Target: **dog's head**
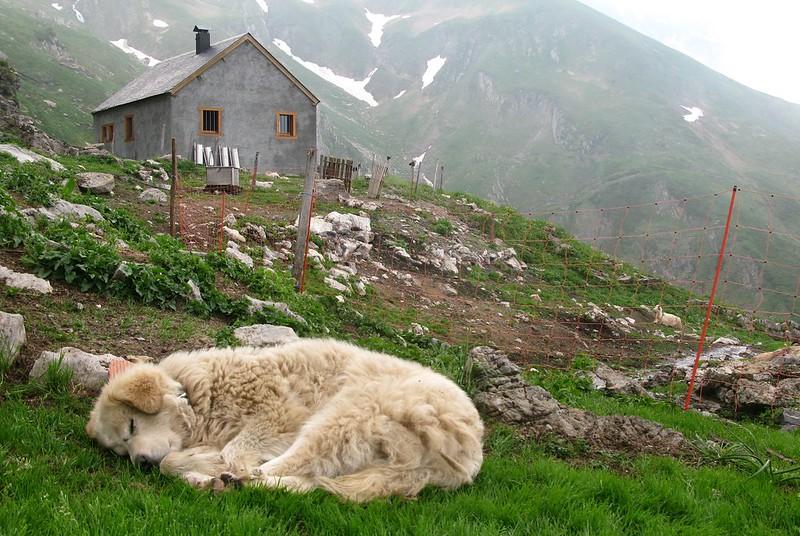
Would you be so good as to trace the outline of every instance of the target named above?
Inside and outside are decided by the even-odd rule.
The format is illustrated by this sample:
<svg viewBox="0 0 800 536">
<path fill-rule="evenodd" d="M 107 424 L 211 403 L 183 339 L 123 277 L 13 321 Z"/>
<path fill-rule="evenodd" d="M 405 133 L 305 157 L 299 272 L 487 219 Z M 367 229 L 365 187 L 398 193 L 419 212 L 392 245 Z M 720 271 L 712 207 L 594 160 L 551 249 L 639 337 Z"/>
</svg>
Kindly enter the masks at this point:
<svg viewBox="0 0 800 536">
<path fill-rule="evenodd" d="M 190 411 L 186 400 L 179 397 L 182 392 L 182 386 L 170 378 L 158 367 L 147 364 L 136 364 L 112 378 L 102 391 L 96 401 L 86 428 L 87 434 L 101 445 L 123 456 L 129 456 L 134 463 L 157 464 L 171 451 L 181 449 L 186 438 L 188 428 L 187 415 Z"/>
</svg>

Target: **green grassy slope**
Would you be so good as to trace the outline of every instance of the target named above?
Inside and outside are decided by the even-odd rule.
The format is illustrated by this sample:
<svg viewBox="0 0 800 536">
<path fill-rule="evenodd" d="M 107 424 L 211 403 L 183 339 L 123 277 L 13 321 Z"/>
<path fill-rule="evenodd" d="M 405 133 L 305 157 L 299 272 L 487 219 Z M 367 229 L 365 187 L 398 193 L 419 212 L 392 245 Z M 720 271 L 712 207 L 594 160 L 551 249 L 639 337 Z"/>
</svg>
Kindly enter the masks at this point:
<svg viewBox="0 0 800 536">
<path fill-rule="evenodd" d="M 71 393 L 64 372 L 53 368 L 40 382 L 28 382 L 26 375 L 30 357 L 27 351 L 16 366 L 0 366 L 0 533 L 5 534 L 357 534 L 731 534 L 787 534 L 800 524 L 800 502 L 796 487 L 780 485 L 761 475 L 705 463 L 695 455 L 684 460 L 598 451 L 552 438 L 523 438 L 514 430 L 490 422 L 484 466 L 474 485 L 455 491 L 425 490 L 417 500 L 389 499 L 362 505 L 347 504 L 320 492 L 304 496 L 255 489 L 235 490 L 218 495 L 195 491 L 180 482 L 132 466 L 129 461 L 100 450 L 83 433 L 90 402 Z M 62 158 L 68 178 L 81 167 L 118 174 L 116 197 L 106 200 L 60 186 L 61 176 L 39 166 L 20 166 L 8 157 L 0 157 L 0 261 L 49 275 L 57 291 L 48 297 L 7 290 L 0 291 L 0 310 L 23 313 L 31 329 L 29 346 L 53 349 L 70 343 L 91 350 L 161 355 L 188 345 L 230 342 L 231 327 L 258 322 L 292 325 L 304 335 L 331 335 L 429 365 L 458 381 L 464 381 L 465 343 L 448 347 L 404 331 L 410 321 L 429 322 L 436 317 L 414 304 L 384 301 L 376 291 L 338 304 L 319 270 L 312 269 L 306 295 L 297 294 L 282 262 L 273 273 L 262 268 L 250 270 L 216 255 L 198 257 L 185 252 L 179 241 L 149 237 L 163 228 L 166 208 L 133 202 L 135 165 L 96 158 Z M 527 220 L 514 211 L 460 194 L 442 196 L 424 188 L 417 194 L 425 201 L 451 211 L 478 236 L 480 216 L 458 211 L 458 201 L 473 201 L 495 214 L 498 234 L 531 265 L 524 282 L 511 284 L 501 271 L 469 274 L 459 284 L 465 300 L 467 287 L 498 294 L 541 323 L 558 306 L 571 307 L 571 298 L 605 300 L 632 306 L 658 298 L 677 304 L 692 297 L 684 290 L 668 286 L 634 287 L 612 283 L 597 288 L 586 284 L 589 272 L 602 269 L 608 275 L 635 274 L 631 266 L 615 266 L 607 257 L 556 232 L 574 248 L 570 263 L 543 244 L 544 222 Z M 528 380 L 545 386 L 565 403 L 602 413 L 642 415 L 693 436 L 745 440 L 763 454 L 769 449 L 795 459 L 800 457 L 797 435 L 764 423 L 751 422 L 740 425 L 680 410 L 670 402 L 606 396 L 583 388 L 566 372 L 529 373 Z M 12 216 L 13 209 L 43 203 L 53 193 L 97 207 L 107 218 L 91 231 L 104 233 L 102 242 L 90 236 L 85 226 L 39 223 L 33 229 Z M 294 218 L 301 178 L 277 181 L 273 190 L 252 195 L 247 202 L 269 218 L 246 216 L 268 227 L 270 242 L 283 237 L 284 226 Z M 285 301 L 310 322 L 304 327 L 281 315 L 250 317 L 238 296 L 244 291 L 259 298 Z M 110 279 L 123 254 L 110 246 L 118 237 L 127 241 L 135 258 L 146 263 L 123 283 Z M 199 282 L 206 305 L 191 306 L 182 299 L 186 277 Z M 715 317 L 714 332 L 754 338 L 763 334 L 738 333 L 724 317 Z M 197 185 L 200 177 L 191 165 L 181 165 L 186 185 Z M 378 233 L 391 221 L 387 210 L 371 215 Z M 406 197 L 406 184 L 392 180 L 386 190 Z M 523 299 L 541 285 L 543 305 Z M 451 326 L 440 319 L 434 333 L 445 338 Z M 216 203 L 212 194 L 197 194 L 202 205 Z M 689 309 L 680 312 L 688 322 L 698 323 Z M 343 209 L 323 201 L 318 210 Z M 57 248 L 36 233 L 67 246 Z"/>
</svg>

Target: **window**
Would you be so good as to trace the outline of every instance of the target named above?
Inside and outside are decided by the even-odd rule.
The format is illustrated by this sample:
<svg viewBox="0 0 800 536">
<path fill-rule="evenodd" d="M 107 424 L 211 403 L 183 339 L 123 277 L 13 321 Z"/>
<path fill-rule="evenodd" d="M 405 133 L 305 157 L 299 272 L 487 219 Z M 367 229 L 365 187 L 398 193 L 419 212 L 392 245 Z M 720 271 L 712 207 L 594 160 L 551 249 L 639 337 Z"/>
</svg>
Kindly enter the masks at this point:
<svg viewBox="0 0 800 536">
<path fill-rule="evenodd" d="M 296 130 L 296 113 L 288 113 L 278 112 L 276 119 L 276 136 L 279 138 L 296 138 L 297 135 Z"/>
<path fill-rule="evenodd" d="M 127 115 L 124 119 L 124 134 L 125 134 L 124 138 L 125 142 L 130 142 L 134 140 L 134 136 L 133 115 Z"/>
<path fill-rule="evenodd" d="M 201 108 L 200 110 L 201 134 L 210 135 L 221 135 L 222 131 L 221 126 L 221 122 L 222 108 Z"/>
<path fill-rule="evenodd" d="M 114 123 L 110 124 L 106 124 L 101 127 L 101 143 L 109 143 L 113 142 L 114 138 Z"/>
</svg>

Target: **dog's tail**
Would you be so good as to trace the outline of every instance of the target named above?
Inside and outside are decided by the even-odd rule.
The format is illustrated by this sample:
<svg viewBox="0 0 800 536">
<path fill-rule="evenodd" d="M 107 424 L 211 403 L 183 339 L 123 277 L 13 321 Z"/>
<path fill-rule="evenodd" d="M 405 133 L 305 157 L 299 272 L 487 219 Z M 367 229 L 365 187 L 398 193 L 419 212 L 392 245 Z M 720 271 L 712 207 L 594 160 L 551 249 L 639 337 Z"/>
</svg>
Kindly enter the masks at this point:
<svg viewBox="0 0 800 536">
<path fill-rule="evenodd" d="M 316 477 L 314 480 L 319 487 L 344 499 L 355 502 L 365 502 L 377 498 L 395 495 L 410 497 L 414 497 L 429 483 L 431 475 L 429 470 L 421 468 L 412 469 L 389 466 L 373 466 L 351 474 L 331 478 L 325 477 Z"/>
</svg>

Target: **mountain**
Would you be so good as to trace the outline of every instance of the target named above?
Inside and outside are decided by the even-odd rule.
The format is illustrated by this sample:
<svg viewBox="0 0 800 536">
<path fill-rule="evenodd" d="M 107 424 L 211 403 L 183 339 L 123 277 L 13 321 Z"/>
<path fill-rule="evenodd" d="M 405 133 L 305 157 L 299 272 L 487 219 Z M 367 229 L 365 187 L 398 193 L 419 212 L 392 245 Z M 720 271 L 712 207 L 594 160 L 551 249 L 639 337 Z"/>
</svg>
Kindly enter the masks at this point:
<svg viewBox="0 0 800 536">
<path fill-rule="evenodd" d="M 192 25 L 209 27 L 217 39 L 248 30 L 268 46 L 322 99 L 320 123 L 322 149 L 368 162 L 373 154 L 392 155 L 396 174 L 407 175 L 407 161 L 424 154 L 423 172 L 431 178 L 436 160 L 445 163 L 447 187 L 462 189 L 528 211 L 631 206 L 654 200 L 673 201 L 727 191 L 735 184 L 747 190 L 798 195 L 798 184 L 792 173 L 800 166 L 800 107 L 749 89 L 683 55 L 620 24 L 574 0 L 447 0 L 434 3 L 421 0 L 207 0 L 151 2 L 147 0 L 79 0 L 72 5 L 12 0 L 27 15 L 105 42 L 104 53 L 119 55 L 111 42 L 157 60 L 192 48 Z M 642 252 L 641 240 L 610 240 L 598 244 L 630 259 L 640 260 L 672 279 L 710 280 L 726 207 L 696 201 L 674 210 L 605 211 L 560 217 L 559 221 L 580 237 L 636 234 L 644 227 L 662 230 L 709 228 L 709 233 L 683 233 L 672 241 L 650 240 Z M 767 197 L 741 194 L 739 203 L 749 229 L 772 229 L 769 253 L 764 251 L 762 235 L 743 233 L 736 242 L 741 255 L 730 271 L 726 297 L 748 306 L 790 309 L 800 255 L 792 234 L 798 223 L 796 203 L 774 203 Z M 765 294 L 762 289 L 787 289 L 785 294 Z M 0 41 L 0 49 L 11 55 L 12 46 Z M 697 260 L 689 252 L 704 251 Z M 764 258 L 780 261 L 766 266 Z"/>
</svg>

